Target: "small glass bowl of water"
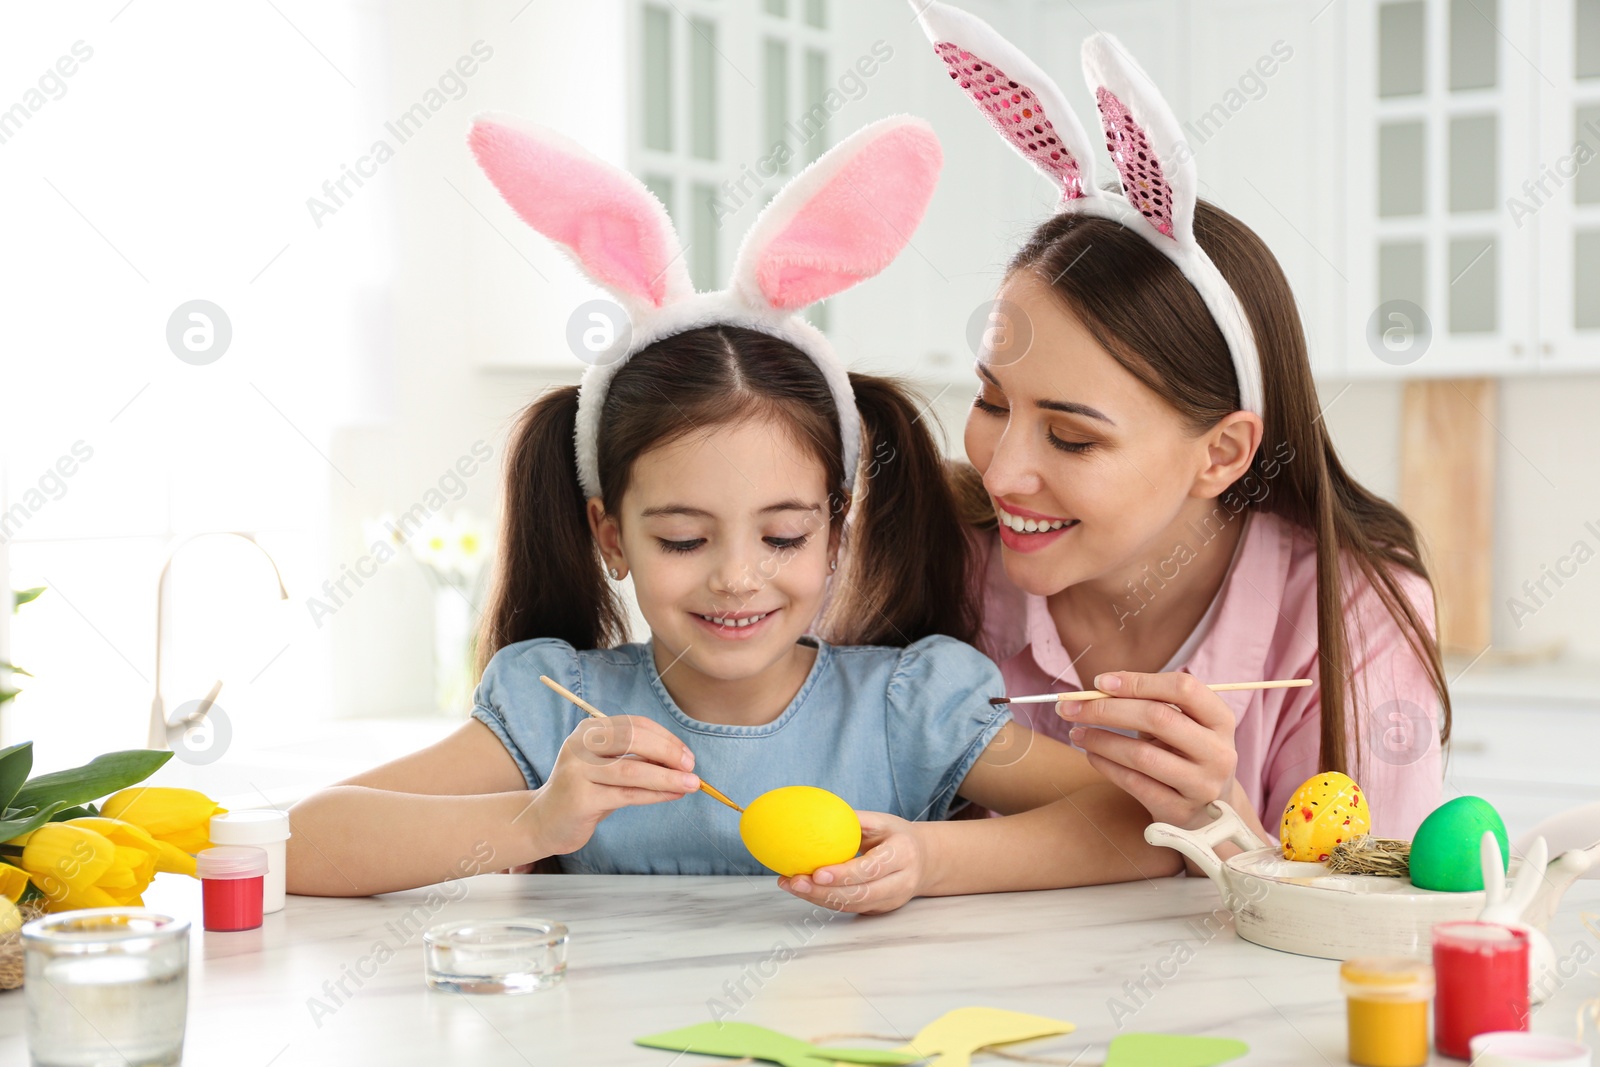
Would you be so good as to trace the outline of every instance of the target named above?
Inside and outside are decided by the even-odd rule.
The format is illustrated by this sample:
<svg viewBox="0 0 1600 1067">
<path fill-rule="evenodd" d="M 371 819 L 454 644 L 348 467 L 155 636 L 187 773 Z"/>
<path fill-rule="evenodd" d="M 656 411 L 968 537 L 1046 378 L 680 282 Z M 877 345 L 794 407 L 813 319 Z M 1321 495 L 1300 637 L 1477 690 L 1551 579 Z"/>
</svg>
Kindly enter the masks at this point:
<svg viewBox="0 0 1600 1067">
<path fill-rule="evenodd" d="M 179 1065 L 185 1033 L 190 922 L 140 908 L 103 908 L 62 912 L 29 922 L 22 928 L 30 1056 L 35 1067 L 97 1067 L 102 1064 Z"/>
<path fill-rule="evenodd" d="M 521 994 L 551 987 L 562 980 L 566 971 L 568 931 L 564 923 L 534 918 L 454 921 L 429 928 L 424 935 L 424 968 L 428 986 L 443 991 L 472 994 Z"/>
</svg>

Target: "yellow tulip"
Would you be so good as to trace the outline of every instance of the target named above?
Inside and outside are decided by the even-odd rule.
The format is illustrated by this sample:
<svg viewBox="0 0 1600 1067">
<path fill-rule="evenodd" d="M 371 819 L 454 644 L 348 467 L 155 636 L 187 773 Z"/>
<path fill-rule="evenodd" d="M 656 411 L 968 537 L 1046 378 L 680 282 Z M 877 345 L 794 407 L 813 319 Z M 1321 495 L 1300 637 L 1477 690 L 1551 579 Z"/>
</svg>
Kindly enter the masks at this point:
<svg viewBox="0 0 1600 1067">
<path fill-rule="evenodd" d="M 169 787 L 141 787 L 127 788 L 114 794 L 101 805 L 101 816 L 132 823 L 143 828 L 155 839 L 173 846 L 180 851 L 191 855 L 209 847 L 209 821 L 212 815 L 227 811 L 199 791 Z"/>
<path fill-rule="evenodd" d="M 182 851 L 175 846 L 155 838 L 149 831 L 131 822 L 102 816 L 98 817 L 83 817 L 66 820 L 67 824 L 101 833 L 120 847 L 136 848 L 149 854 L 153 861 L 154 871 L 196 875 L 196 858 Z"/>
<path fill-rule="evenodd" d="M 20 929 L 23 923 L 22 915 L 15 903 L 8 899 L 0 897 L 0 937 Z"/>
<path fill-rule="evenodd" d="M 17 902 L 26 888 L 29 880 L 28 872 L 8 863 L 0 862 L 0 896 L 13 903 Z"/>
<path fill-rule="evenodd" d="M 47 823 L 16 841 L 23 844 L 22 866 L 46 897 L 45 909 L 52 912 L 79 908 L 142 905 L 141 895 L 156 872 L 156 850 L 143 842 L 138 834 L 118 826 L 107 827 L 112 836 L 72 822 L 115 823 L 113 819 L 89 819 Z"/>
</svg>

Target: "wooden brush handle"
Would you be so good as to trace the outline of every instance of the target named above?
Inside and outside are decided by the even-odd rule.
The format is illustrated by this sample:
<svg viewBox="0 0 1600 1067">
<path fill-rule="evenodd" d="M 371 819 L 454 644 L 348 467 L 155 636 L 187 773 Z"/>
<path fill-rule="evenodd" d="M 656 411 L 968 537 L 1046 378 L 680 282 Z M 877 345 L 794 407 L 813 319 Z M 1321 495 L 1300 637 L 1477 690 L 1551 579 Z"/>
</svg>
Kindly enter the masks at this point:
<svg viewBox="0 0 1600 1067">
<path fill-rule="evenodd" d="M 1094 689 L 1080 691 L 1005 698 L 992 698 L 989 703 L 996 705 L 1011 703 L 1041 703 L 1087 701 L 1113 697 L 1117 695 Z M 1206 686 L 1213 691 L 1237 691 L 1304 687 L 1314 684 L 1313 679 L 1285 679 L 1279 680 L 1221 683 Z"/>
<path fill-rule="evenodd" d="M 574 694 L 547 676 L 540 675 L 540 681 L 584 711 L 592 717 L 603 719 L 610 717 L 603 712 Z M 741 813 L 745 810 L 701 778 L 700 790 L 737 812 Z"/>
</svg>

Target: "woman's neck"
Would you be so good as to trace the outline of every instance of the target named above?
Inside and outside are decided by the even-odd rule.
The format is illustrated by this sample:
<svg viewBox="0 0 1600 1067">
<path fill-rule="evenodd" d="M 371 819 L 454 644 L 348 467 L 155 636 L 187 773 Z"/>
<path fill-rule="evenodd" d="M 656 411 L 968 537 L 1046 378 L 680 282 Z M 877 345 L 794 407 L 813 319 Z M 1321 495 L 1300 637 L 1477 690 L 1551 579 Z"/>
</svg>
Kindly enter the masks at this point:
<svg viewBox="0 0 1600 1067">
<path fill-rule="evenodd" d="M 777 719 L 794 699 L 809 674 L 817 654 L 817 647 L 797 642 L 776 662 L 756 674 L 741 679 L 722 679 L 705 674 L 692 665 L 689 657 L 665 648 L 659 640 L 652 639 L 651 650 L 656 670 L 673 701 L 687 716 L 706 723 L 746 726 L 763 725 Z"/>
<path fill-rule="evenodd" d="M 1160 671 L 1195 630 L 1221 587 L 1243 536 L 1248 510 L 1233 515 L 1208 500 L 1200 508 L 1188 509 L 1152 543 L 1163 547 L 1148 557 L 1136 559 L 1113 573 L 1074 585 L 1046 599 L 1065 651 L 1077 666 L 1078 677 L 1087 686 L 1095 675 L 1107 670 Z"/>
</svg>

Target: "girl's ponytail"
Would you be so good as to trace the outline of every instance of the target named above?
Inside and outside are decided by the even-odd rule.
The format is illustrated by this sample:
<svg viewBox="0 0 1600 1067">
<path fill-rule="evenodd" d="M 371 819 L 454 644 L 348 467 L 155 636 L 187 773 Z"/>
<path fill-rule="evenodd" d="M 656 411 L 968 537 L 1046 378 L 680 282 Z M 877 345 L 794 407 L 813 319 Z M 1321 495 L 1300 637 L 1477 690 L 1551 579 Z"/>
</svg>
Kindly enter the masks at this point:
<svg viewBox="0 0 1600 1067">
<path fill-rule="evenodd" d="M 604 576 L 598 546 L 588 526 L 585 499 L 576 480 L 574 433 L 577 410 L 577 386 L 556 387 L 525 408 L 512 432 L 506 457 L 501 527 L 494 583 L 477 642 L 477 669 L 480 674 L 496 651 L 509 644 L 532 638 L 559 638 L 579 649 L 609 647 L 624 639 L 627 629 L 625 610 Z"/>
<path fill-rule="evenodd" d="M 847 530 L 848 546 L 841 556 L 842 567 L 821 630 L 830 641 L 841 644 L 903 645 L 936 633 L 971 642 L 977 637 L 977 612 L 971 601 L 968 579 L 968 545 L 946 477 L 945 461 L 918 408 L 900 384 L 889 379 L 853 373 L 849 376 L 863 427 L 862 457 L 855 488 L 856 512 Z"/>
</svg>

